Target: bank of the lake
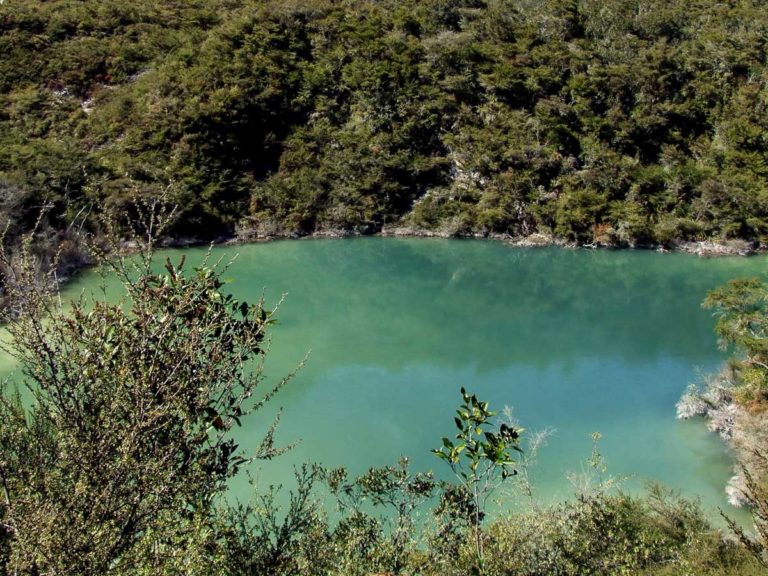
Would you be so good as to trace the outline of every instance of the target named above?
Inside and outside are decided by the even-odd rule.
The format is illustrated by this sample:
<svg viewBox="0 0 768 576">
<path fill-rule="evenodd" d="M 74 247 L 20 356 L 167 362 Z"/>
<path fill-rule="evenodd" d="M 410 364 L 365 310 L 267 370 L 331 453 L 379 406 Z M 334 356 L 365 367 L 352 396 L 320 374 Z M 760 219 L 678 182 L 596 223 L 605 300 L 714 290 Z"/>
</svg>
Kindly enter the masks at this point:
<svg viewBox="0 0 768 576">
<path fill-rule="evenodd" d="M 256 230 L 241 229 L 236 236 L 218 238 L 213 241 L 214 245 L 236 245 L 283 240 L 373 237 L 460 239 L 489 240 L 499 241 L 518 247 L 559 247 L 573 249 L 630 249 L 651 250 L 661 252 L 680 252 L 704 257 L 747 256 L 763 253 L 767 250 L 765 245 L 740 239 L 711 238 L 702 240 L 673 239 L 664 244 L 654 243 L 631 243 L 614 241 L 608 238 L 589 244 L 573 242 L 550 233 L 537 232 L 526 235 L 515 235 L 493 232 L 459 233 L 438 229 L 430 229 L 405 225 L 396 225 L 375 230 L 359 230 L 340 228 L 321 229 L 311 233 L 299 233 L 283 231 L 263 234 Z M 167 247 L 187 247 L 207 244 L 200 239 L 191 237 L 167 238 L 162 243 Z"/>
</svg>

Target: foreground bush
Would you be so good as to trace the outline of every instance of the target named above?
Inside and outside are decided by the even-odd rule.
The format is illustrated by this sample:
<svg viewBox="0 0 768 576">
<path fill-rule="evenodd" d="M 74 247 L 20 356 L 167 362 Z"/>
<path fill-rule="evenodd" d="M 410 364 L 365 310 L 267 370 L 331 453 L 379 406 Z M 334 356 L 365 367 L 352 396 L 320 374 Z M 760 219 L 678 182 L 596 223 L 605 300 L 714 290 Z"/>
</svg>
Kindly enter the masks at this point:
<svg viewBox="0 0 768 576">
<path fill-rule="evenodd" d="M 474 528 L 470 523 L 455 528 L 448 537 L 442 521 L 428 515 L 419 517 L 422 529 L 408 541 L 406 562 L 395 562 L 393 533 L 388 530 L 389 517 L 355 510 L 334 524 L 317 516 L 286 550 L 282 569 L 273 571 L 260 564 L 262 573 L 281 574 L 324 574 L 338 576 L 377 574 L 420 574 L 426 576 L 461 576 L 480 573 L 490 576 L 551 576 L 668 574 L 698 576 L 723 574 L 756 575 L 765 573 L 760 563 L 736 541 L 724 541 L 722 533 L 709 525 L 698 505 L 655 488 L 645 497 L 633 497 L 623 494 L 591 494 L 557 505 L 501 516 L 483 529 L 484 557 L 482 571 L 478 571 Z M 247 570 L 237 572 L 238 558 L 267 559 L 270 545 L 237 546 L 238 557 L 233 559 L 236 574 L 253 574 Z M 245 539 L 255 545 L 252 535 Z"/>
<path fill-rule="evenodd" d="M 6 385 L 0 398 L 0 477 L 4 499 L 0 508 L 6 554 L 1 561 L 12 574 L 84 574 L 129 573 L 147 563 L 160 572 L 187 541 L 196 545 L 230 479 L 247 460 L 232 439 L 231 430 L 244 416 L 261 406 L 274 390 L 255 402 L 252 398 L 261 379 L 259 366 L 271 314 L 260 305 L 241 303 L 221 292 L 223 284 L 216 270 L 203 267 L 186 274 L 181 264 L 166 262 L 164 273 L 153 273 L 149 256 L 134 265 L 125 260 L 102 260 L 121 280 L 125 293 L 118 303 L 76 301 L 68 308 L 37 283 L 33 257 L 27 254 L 16 264 L 3 255 L 11 303 L 7 328 L 14 341 L 8 350 L 18 360 L 26 389 L 26 403 Z M 269 458 L 276 454 L 270 432 L 255 457 Z"/>
</svg>

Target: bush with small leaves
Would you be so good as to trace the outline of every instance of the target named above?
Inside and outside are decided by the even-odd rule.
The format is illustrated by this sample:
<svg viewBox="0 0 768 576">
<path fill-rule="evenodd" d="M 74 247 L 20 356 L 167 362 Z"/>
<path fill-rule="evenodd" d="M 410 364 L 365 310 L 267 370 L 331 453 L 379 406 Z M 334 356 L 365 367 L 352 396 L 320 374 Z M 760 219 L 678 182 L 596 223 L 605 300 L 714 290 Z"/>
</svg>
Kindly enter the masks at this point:
<svg viewBox="0 0 768 576">
<path fill-rule="evenodd" d="M 121 280 L 126 294 L 117 304 L 79 299 L 67 305 L 35 283 L 37 271 L 30 256 L 14 263 L 1 253 L 14 314 L 7 317 L 12 342 L 5 347 L 18 361 L 28 393 L 26 404 L 6 386 L 0 396 L 0 476 L 3 496 L 2 517 L 7 555 L 2 559 L 11 572 L 19 574 L 127 574 L 148 564 L 159 572 L 170 558 L 165 547 L 183 548 L 184 541 L 199 533 L 193 528 L 209 522 L 230 478 L 252 458 L 271 458 L 281 451 L 273 446 L 273 426 L 254 455 L 241 453 L 231 431 L 247 415 L 263 406 L 285 379 L 258 397 L 267 331 L 274 319 L 264 305 L 239 302 L 225 292 L 220 270 L 204 265 L 187 273 L 183 258 L 177 265 L 166 260 L 164 272 L 154 271 L 150 252 L 137 260 L 102 257 L 102 264 Z"/>
</svg>

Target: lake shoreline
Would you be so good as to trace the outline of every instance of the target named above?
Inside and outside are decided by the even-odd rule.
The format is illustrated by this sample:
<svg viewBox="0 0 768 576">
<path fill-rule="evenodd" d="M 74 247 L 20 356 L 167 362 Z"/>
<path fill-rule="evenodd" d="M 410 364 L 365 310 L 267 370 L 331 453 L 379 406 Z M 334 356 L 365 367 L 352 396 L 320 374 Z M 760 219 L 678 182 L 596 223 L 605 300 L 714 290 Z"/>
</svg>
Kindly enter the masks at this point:
<svg viewBox="0 0 768 576">
<path fill-rule="evenodd" d="M 683 394 L 677 404 L 677 418 L 684 421 L 693 418 L 701 418 L 710 432 L 719 436 L 728 449 L 734 463 L 732 476 L 728 481 L 724 489 L 729 503 L 738 508 L 751 506 L 748 475 L 754 478 L 762 477 L 768 469 L 768 461 L 758 455 L 764 448 L 759 441 L 768 434 L 768 413 L 758 411 L 751 412 L 737 402 L 735 397 L 739 376 L 732 366 L 726 362 L 719 371 L 706 375 L 702 384 L 692 384 Z"/>
<path fill-rule="evenodd" d="M 263 234 L 246 231 L 230 236 L 222 236 L 209 241 L 191 237 L 164 238 L 157 244 L 164 248 L 180 248 L 207 245 L 241 245 L 284 240 L 339 239 L 362 237 L 421 238 L 493 240 L 515 247 L 558 247 L 566 249 L 648 250 L 663 253 L 685 253 L 707 258 L 714 257 L 750 256 L 768 252 L 768 246 L 739 239 L 725 240 L 677 241 L 668 246 L 657 244 L 630 244 L 603 242 L 591 244 L 581 244 L 539 232 L 524 236 L 515 236 L 503 233 L 468 233 L 458 234 L 413 227 L 395 227 L 377 230 L 372 232 L 346 229 L 326 229 L 304 234 L 295 232 L 279 232 Z"/>
<path fill-rule="evenodd" d="M 289 240 L 342 239 L 372 237 L 399 238 L 431 238 L 465 240 L 490 240 L 521 248 L 556 247 L 571 250 L 630 250 L 653 251 L 660 253 L 684 253 L 706 258 L 735 257 L 750 257 L 768 252 L 768 246 L 740 239 L 728 240 L 679 241 L 670 246 L 650 244 L 634 245 L 612 243 L 580 244 L 539 232 L 524 236 L 496 233 L 476 233 L 456 234 L 414 227 L 395 227 L 372 231 L 364 231 L 345 229 L 326 229 L 304 234 L 295 232 L 278 232 L 267 234 L 244 231 L 232 235 L 220 236 L 207 240 L 197 237 L 184 236 L 159 238 L 155 244 L 156 248 L 188 248 L 204 246 L 233 246 L 264 243 Z M 94 262 L 88 258 L 78 258 L 73 262 L 69 262 L 57 274 L 57 286 L 63 287 L 81 273 L 94 266 Z M 134 240 L 123 240 L 119 247 L 128 252 L 138 252 L 139 244 Z"/>
</svg>

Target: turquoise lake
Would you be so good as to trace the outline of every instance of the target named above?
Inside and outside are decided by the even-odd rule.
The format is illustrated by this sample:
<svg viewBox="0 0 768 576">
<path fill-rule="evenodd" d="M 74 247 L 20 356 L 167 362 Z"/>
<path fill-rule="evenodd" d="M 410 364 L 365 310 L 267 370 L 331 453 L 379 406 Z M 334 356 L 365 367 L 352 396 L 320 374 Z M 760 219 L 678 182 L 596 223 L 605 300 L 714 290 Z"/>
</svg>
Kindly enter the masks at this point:
<svg viewBox="0 0 768 576">
<path fill-rule="evenodd" d="M 446 476 L 445 466 L 430 453 L 444 435 L 453 435 L 453 412 L 460 399 L 459 388 L 465 386 L 499 410 L 508 405 L 526 430 L 553 429 L 532 473 L 538 495 L 544 502 L 567 497 L 573 490 L 566 473 L 582 471 L 592 448 L 591 432 L 601 432 L 600 448 L 612 476 L 626 476 L 624 488 L 636 491 L 649 479 L 658 480 L 688 496 L 699 496 L 708 511 L 727 506 L 723 489 L 732 469 L 724 444 L 699 420 L 683 422 L 675 419 L 675 405 L 686 385 L 717 369 L 727 354 L 717 349 L 712 313 L 699 305 L 709 290 L 735 277 L 764 275 L 766 257 L 704 259 L 688 255 L 637 251 L 571 250 L 553 248 L 517 249 L 496 241 L 363 238 L 343 240 L 304 240 L 215 248 L 214 258 L 238 256 L 226 275 L 233 280 L 229 287 L 239 299 L 257 300 L 263 292 L 269 305 L 288 293 L 279 313 L 267 362 L 265 386 L 286 374 L 310 352 L 307 364 L 268 407 L 236 432 L 242 447 L 253 450 L 278 407 L 285 408 L 276 439 L 283 443 L 299 442 L 289 453 L 256 469 L 258 484 L 291 483 L 293 465 L 307 461 L 350 468 L 354 474 L 408 455 L 414 470 L 432 470 Z M 66 288 L 72 294 L 97 286 L 95 275 L 88 272 Z M 184 252 L 192 265 L 205 255 L 204 249 L 164 251 L 173 258 Z M 237 480 L 231 489 L 237 497 L 248 498 L 246 480 Z"/>
</svg>

